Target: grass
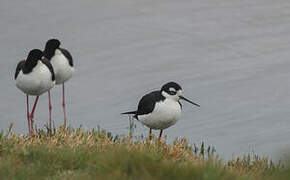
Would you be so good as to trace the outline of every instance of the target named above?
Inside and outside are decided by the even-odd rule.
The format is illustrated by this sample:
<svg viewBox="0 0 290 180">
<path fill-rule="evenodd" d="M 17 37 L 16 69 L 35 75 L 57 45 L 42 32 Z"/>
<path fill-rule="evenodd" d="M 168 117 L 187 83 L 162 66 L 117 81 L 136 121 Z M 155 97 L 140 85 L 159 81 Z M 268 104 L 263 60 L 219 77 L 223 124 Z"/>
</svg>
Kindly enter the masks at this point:
<svg viewBox="0 0 290 180">
<path fill-rule="evenodd" d="M 280 164 L 274 164 L 266 157 L 251 156 L 249 155 L 226 161 L 221 160 L 209 146 L 207 149 L 203 143 L 199 148 L 190 146 L 187 142 L 186 138 L 176 139 L 173 144 L 167 144 L 163 138 L 161 141 L 153 137 L 153 140 L 146 139 L 134 141 L 131 136 L 121 137 L 117 136 L 113 137 L 111 134 L 104 131 L 83 131 L 82 129 L 62 128 L 58 130 L 54 130 L 53 135 L 49 135 L 44 131 L 38 131 L 34 137 L 29 137 L 22 135 L 16 135 L 11 131 L 11 126 L 7 134 L 0 133 L 0 179 L 136 179 L 140 180 L 153 179 L 182 179 L 215 180 L 244 180 L 259 179 L 264 180 L 279 179 L 289 179 L 290 175 L 290 170 L 284 167 Z"/>
</svg>

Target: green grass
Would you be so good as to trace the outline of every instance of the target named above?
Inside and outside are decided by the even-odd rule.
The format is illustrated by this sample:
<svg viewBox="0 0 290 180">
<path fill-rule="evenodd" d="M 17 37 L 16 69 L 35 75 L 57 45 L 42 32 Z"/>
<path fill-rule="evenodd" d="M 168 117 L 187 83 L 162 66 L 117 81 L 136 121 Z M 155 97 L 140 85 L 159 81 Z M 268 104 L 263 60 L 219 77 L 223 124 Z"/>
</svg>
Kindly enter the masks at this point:
<svg viewBox="0 0 290 180">
<path fill-rule="evenodd" d="M 82 131 L 80 128 L 75 130 L 71 128 L 56 130 L 51 137 L 43 131 L 38 131 L 34 137 L 23 136 L 12 133 L 11 128 L 7 134 L 0 133 L 0 179 L 136 179 L 140 180 L 151 179 L 181 179 L 214 180 L 224 180 L 273 179 L 289 179 L 290 175 L 290 170 L 281 166 L 279 163 L 275 165 L 265 157 L 261 158 L 257 156 L 246 156 L 238 158 L 225 162 L 215 155 L 210 148 L 205 149 L 204 144 L 199 148 L 189 146 L 185 138 L 175 140 L 173 144 L 167 144 L 163 138 L 160 142 L 156 137 L 152 140 L 146 139 L 137 141 L 133 141 L 131 137 L 112 137 L 109 133 L 94 131 Z"/>
</svg>

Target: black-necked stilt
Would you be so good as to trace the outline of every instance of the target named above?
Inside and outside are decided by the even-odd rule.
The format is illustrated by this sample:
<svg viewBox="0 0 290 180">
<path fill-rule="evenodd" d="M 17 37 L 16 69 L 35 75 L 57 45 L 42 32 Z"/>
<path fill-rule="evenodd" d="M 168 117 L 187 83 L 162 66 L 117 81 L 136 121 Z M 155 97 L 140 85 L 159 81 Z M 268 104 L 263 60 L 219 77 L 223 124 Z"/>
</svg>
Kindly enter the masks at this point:
<svg viewBox="0 0 290 180">
<path fill-rule="evenodd" d="M 23 60 L 18 63 L 15 74 L 16 86 L 27 95 L 27 114 L 29 134 L 32 135 L 33 131 L 33 119 L 34 113 L 38 100 L 39 96 L 45 92 L 50 90 L 54 86 L 55 82 L 55 77 L 53 68 L 50 62 L 42 58 L 44 53 L 39 49 L 35 49 L 30 51 L 26 60 Z M 32 110 L 29 115 L 29 95 L 37 96 Z"/>
<path fill-rule="evenodd" d="M 161 138 L 163 129 L 165 129 L 175 124 L 178 120 L 180 118 L 182 106 L 179 100 L 181 99 L 199 107 L 199 105 L 189 100 L 182 96 L 182 90 L 181 86 L 174 82 L 170 82 L 162 86 L 161 90 L 152 92 L 143 96 L 139 102 L 137 111 L 133 111 L 122 113 L 123 114 L 134 114 L 134 118 L 141 122 L 143 124 L 150 128 L 149 135 L 151 135 L 152 129 L 160 130 L 159 138 Z"/>
<path fill-rule="evenodd" d="M 65 90 L 64 83 L 69 79 L 70 79 L 74 71 L 73 63 L 73 59 L 71 55 L 68 50 L 61 48 L 60 47 L 60 41 L 56 39 L 51 39 L 46 42 L 46 44 L 44 52 L 44 57 L 48 59 L 51 63 L 54 69 L 55 74 L 56 84 L 62 84 L 62 103 L 64 115 L 64 128 L 66 125 L 66 117 L 65 98 Z"/>
</svg>

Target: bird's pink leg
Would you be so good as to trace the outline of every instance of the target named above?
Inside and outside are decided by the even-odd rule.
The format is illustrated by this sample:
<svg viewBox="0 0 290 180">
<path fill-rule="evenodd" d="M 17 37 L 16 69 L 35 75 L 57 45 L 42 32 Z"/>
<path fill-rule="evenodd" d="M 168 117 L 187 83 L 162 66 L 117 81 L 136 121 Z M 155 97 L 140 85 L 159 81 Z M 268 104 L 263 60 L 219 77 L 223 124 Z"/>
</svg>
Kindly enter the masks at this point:
<svg viewBox="0 0 290 180">
<path fill-rule="evenodd" d="M 32 110 L 30 115 L 31 125 L 31 131 L 33 134 L 34 129 L 33 131 L 33 124 L 34 120 L 33 122 L 34 112 L 36 108 L 36 106 L 38 102 L 39 96 L 37 96 L 35 100 L 35 102 Z"/>
<path fill-rule="evenodd" d="M 62 98 L 62 103 L 64 115 L 64 127 L 66 127 L 66 115 L 65 100 L 65 89 L 64 84 L 63 82 L 62 89 L 62 94 L 63 98 L 62 96 L 63 100 Z"/>
<path fill-rule="evenodd" d="M 29 96 L 27 93 L 26 97 L 27 107 L 27 113 L 28 127 L 28 132 L 31 137 L 31 127 L 30 120 L 29 107 Z"/>
<path fill-rule="evenodd" d="M 48 94 L 49 108 L 49 127 L 51 131 L 51 114 L 52 110 L 51 99 L 50 91 L 49 89 Z"/>
<path fill-rule="evenodd" d="M 162 134 L 163 130 L 162 129 L 160 130 L 159 139 L 161 139 Z"/>
</svg>

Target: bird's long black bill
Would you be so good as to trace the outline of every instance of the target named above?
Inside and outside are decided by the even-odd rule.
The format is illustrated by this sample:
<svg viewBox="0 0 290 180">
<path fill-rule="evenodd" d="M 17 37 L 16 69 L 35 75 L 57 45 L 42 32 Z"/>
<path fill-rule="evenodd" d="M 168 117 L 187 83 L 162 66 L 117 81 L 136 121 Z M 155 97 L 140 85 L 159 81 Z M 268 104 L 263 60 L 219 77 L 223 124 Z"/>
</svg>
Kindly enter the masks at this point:
<svg viewBox="0 0 290 180">
<path fill-rule="evenodd" d="M 182 96 L 178 96 L 181 97 L 179 98 L 186 101 L 190 103 L 199 107 L 200 107 L 200 105 L 191 101 L 186 98 Z"/>
</svg>

